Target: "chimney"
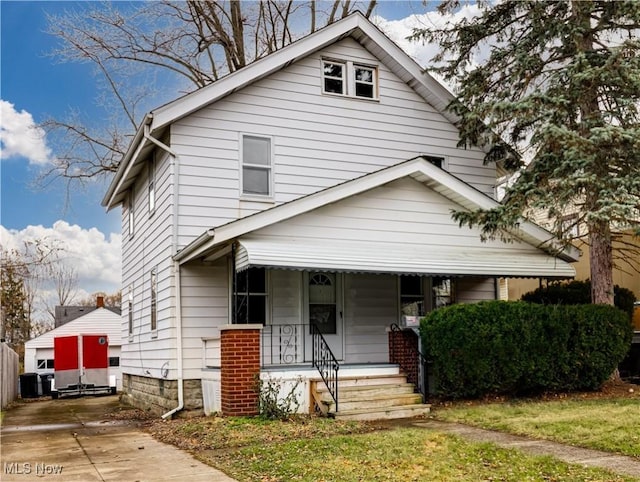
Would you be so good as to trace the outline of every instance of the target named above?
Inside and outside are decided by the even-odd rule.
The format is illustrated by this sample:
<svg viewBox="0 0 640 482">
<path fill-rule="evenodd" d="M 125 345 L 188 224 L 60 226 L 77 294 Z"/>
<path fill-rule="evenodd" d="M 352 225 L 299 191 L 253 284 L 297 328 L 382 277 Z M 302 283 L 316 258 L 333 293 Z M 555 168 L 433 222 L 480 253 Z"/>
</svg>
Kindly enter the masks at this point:
<svg viewBox="0 0 640 482">
<path fill-rule="evenodd" d="M 104 308 L 104 297 L 102 296 L 97 296 L 96 301 L 97 299 L 96 304 L 97 308 Z"/>
</svg>

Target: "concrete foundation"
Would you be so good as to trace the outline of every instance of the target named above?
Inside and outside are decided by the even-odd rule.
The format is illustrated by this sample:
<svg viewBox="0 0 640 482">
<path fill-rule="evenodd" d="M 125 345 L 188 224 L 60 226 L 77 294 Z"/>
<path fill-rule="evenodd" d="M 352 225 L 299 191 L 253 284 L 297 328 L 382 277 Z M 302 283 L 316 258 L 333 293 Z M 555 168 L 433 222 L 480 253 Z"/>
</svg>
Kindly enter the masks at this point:
<svg viewBox="0 0 640 482">
<path fill-rule="evenodd" d="M 121 401 L 129 405 L 159 416 L 175 408 L 178 404 L 178 380 L 170 380 L 127 374 L 123 374 L 123 389 Z M 184 381 L 184 409 L 175 415 L 179 417 L 200 415 L 204 414 L 201 382 L 198 378 Z"/>
</svg>

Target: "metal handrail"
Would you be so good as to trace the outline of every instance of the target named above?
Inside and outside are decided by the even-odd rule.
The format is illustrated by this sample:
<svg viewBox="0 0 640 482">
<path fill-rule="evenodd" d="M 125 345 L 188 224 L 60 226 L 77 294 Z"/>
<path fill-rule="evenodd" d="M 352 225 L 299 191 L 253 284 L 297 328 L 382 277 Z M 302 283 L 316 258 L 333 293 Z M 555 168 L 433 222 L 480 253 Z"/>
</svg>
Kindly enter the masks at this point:
<svg viewBox="0 0 640 482">
<path fill-rule="evenodd" d="M 416 365 L 412 366 L 407 366 L 402 359 L 400 360 L 389 360 L 393 363 L 398 363 L 400 367 L 407 375 L 407 380 L 415 385 L 417 393 L 421 393 L 423 399 L 423 403 L 427 402 L 429 388 L 428 385 L 428 364 L 429 362 L 425 355 L 417 348 L 411 345 L 409 346 L 415 357 Z M 393 323 L 389 326 L 392 332 L 400 333 L 405 339 L 409 336 L 417 337 L 417 334 L 400 328 L 397 324 Z M 395 350 L 391 349 L 391 353 L 393 354 Z M 393 336 L 391 339 L 393 344 Z"/>
<path fill-rule="evenodd" d="M 335 403 L 335 411 L 338 412 L 338 375 L 339 365 L 337 360 L 316 324 L 311 323 L 312 345 L 312 365 L 317 368 L 327 388 Z"/>
</svg>

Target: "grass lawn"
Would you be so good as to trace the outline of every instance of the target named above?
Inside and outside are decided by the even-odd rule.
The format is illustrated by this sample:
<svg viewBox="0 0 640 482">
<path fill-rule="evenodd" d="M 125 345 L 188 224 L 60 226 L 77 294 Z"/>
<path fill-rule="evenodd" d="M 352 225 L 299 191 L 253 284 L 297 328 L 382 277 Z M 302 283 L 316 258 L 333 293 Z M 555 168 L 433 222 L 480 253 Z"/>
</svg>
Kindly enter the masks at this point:
<svg viewBox="0 0 640 482">
<path fill-rule="evenodd" d="M 448 408 L 441 408 L 433 411 L 435 418 L 442 420 L 459 422 L 490 429 L 552 440 L 578 446 L 602 450 L 640 458 L 640 395 L 626 398 L 610 398 L 588 399 L 573 398 L 550 401 L 522 401 L 498 403 L 473 404 L 457 403 Z"/>
<path fill-rule="evenodd" d="M 189 450 L 201 460 L 224 471 L 240 481 L 345 481 L 494 481 L 629 481 L 634 479 L 615 476 L 608 472 L 570 465 L 548 457 L 527 456 L 516 450 L 507 450 L 488 443 L 474 443 L 455 436 L 426 429 L 403 426 L 394 427 L 361 422 L 345 422 L 316 418 L 307 418 L 286 422 L 208 417 L 164 422 L 153 421 L 148 428 L 157 438 Z"/>
</svg>

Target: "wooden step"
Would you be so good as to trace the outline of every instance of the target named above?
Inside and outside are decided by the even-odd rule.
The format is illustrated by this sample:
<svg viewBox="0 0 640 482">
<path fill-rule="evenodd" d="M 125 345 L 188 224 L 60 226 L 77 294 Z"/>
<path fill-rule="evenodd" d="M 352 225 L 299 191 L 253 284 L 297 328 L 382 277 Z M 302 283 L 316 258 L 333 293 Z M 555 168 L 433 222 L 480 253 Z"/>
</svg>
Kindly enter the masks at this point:
<svg viewBox="0 0 640 482">
<path fill-rule="evenodd" d="M 371 409 L 349 410 L 341 410 L 334 414 L 334 418 L 342 420 L 372 420 L 393 419 L 410 418 L 422 415 L 427 415 L 430 411 L 430 405 L 420 404 L 414 404 L 410 405 L 404 405 L 382 408 L 378 410 Z"/>
<path fill-rule="evenodd" d="M 370 398 L 375 398 L 379 396 L 410 394 L 414 393 L 414 385 L 407 383 L 401 384 L 373 385 L 343 387 L 339 387 L 339 402 L 345 401 L 362 400 Z M 325 385 L 317 387 L 317 392 L 323 400 L 330 401 L 332 397 Z"/>
<path fill-rule="evenodd" d="M 381 395 L 374 398 L 356 399 L 358 400 L 344 401 L 341 397 L 339 403 L 339 412 L 355 410 L 379 410 L 385 408 L 397 406 L 402 406 L 417 405 L 422 403 L 422 395 L 414 393 L 408 393 L 404 394 L 399 394 Z M 333 411 L 333 399 L 329 404 L 329 411 Z"/>
<path fill-rule="evenodd" d="M 338 382 L 339 388 L 345 387 L 356 386 L 381 385 L 389 383 L 394 384 L 406 383 L 406 376 L 401 374 L 390 374 L 386 375 L 359 376 L 349 377 L 339 377 Z M 321 378 L 313 378 L 309 381 L 316 384 L 319 389 L 325 385 Z"/>
</svg>

